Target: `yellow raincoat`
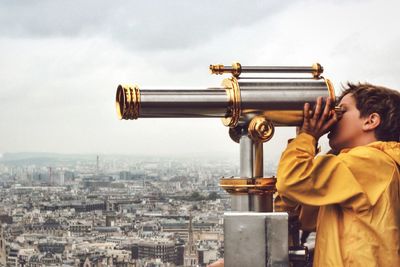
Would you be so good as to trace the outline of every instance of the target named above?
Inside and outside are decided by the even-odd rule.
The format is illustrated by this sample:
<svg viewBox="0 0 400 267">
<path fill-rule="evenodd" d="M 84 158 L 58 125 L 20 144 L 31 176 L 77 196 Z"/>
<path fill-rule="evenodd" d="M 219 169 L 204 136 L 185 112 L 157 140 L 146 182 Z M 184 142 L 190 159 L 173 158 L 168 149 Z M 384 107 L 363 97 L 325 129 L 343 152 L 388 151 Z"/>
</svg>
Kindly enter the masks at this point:
<svg viewBox="0 0 400 267">
<path fill-rule="evenodd" d="M 302 133 L 292 141 L 282 155 L 277 174 L 277 189 L 283 200 L 288 202 L 320 207 L 317 222 L 317 232 L 314 262 L 314 266 L 322 267 L 335 266 L 380 266 L 400 267 L 400 231 L 400 176 L 399 172 L 400 158 L 400 142 L 374 142 L 365 146 L 342 150 L 339 155 L 326 155 L 315 157 L 316 140 L 306 133 Z"/>
</svg>

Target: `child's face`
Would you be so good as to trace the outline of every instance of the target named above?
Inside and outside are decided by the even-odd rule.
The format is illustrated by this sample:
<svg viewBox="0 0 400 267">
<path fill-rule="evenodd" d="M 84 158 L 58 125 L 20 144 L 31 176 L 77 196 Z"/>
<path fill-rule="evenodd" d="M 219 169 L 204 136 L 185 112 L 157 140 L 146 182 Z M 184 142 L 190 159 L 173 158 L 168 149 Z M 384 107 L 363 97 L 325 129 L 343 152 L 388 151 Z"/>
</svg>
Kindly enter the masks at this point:
<svg viewBox="0 0 400 267">
<path fill-rule="evenodd" d="M 358 139 L 363 133 L 363 120 L 360 116 L 360 111 L 357 109 L 355 100 L 352 94 L 346 94 L 341 100 L 339 104 L 343 109 L 343 114 L 340 120 L 333 126 L 331 131 L 328 135 L 330 145 L 333 150 L 338 152 L 342 149 L 347 148 L 352 148 Z"/>
</svg>

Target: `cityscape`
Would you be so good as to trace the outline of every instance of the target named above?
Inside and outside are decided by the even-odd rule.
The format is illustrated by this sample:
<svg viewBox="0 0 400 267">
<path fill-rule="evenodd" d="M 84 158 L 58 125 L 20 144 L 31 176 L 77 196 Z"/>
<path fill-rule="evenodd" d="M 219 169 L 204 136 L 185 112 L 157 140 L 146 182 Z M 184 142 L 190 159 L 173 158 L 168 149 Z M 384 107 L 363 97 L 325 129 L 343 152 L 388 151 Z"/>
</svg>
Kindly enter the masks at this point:
<svg viewBox="0 0 400 267">
<path fill-rule="evenodd" d="M 230 197 L 218 184 L 220 178 L 237 175 L 239 168 L 237 160 L 221 159 L 199 159 L 188 157 L 175 158 L 161 157 L 110 156 L 88 155 L 65 155 L 36 153 L 4 154 L 0 159 L 0 266 L 158 266 L 206 266 L 222 257 L 224 252 L 223 213 L 230 210 Z"/>
</svg>

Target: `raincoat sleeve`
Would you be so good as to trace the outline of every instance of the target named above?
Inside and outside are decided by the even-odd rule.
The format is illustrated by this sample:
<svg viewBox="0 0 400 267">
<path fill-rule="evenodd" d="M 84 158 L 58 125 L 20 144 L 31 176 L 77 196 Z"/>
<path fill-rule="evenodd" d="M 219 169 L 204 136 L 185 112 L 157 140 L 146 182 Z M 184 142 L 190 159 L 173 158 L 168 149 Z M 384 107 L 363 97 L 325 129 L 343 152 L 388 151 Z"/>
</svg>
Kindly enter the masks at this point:
<svg viewBox="0 0 400 267">
<path fill-rule="evenodd" d="M 306 133 L 300 133 L 293 141 L 289 143 L 287 148 L 282 154 L 278 168 L 277 175 L 277 190 L 284 200 L 287 199 L 302 204 L 313 206 L 321 206 L 333 204 L 339 204 L 345 207 L 360 211 L 370 208 L 370 203 L 360 184 L 348 166 L 354 164 L 357 160 L 349 153 L 344 153 L 337 156 L 333 155 L 324 155 L 316 157 L 316 142 L 313 136 Z"/>
</svg>

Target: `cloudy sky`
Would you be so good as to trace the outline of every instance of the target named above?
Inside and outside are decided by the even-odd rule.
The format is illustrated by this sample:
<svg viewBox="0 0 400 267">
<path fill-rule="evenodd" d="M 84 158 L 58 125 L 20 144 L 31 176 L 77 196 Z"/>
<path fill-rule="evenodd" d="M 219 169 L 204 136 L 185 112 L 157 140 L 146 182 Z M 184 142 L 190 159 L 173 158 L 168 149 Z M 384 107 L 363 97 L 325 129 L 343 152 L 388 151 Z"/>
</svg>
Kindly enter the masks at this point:
<svg viewBox="0 0 400 267">
<path fill-rule="evenodd" d="M 366 81 L 400 89 L 400 30 L 399 1 L 339 1 L 204 1 L 107 1 L 103 0 L 83 1 L 12 1 L 2 0 L 0 7 L 0 152 L 36 152 L 121 154 L 209 154 L 225 156 L 238 155 L 238 146 L 229 139 L 227 131 L 219 119 L 145 119 L 134 121 L 119 121 L 116 116 L 114 101 L 116 88 L 121 83 L 134 83 L 143 88 L 193 87 L 197 88 L 219 86 L 222 76 L 212 77 L 208 71 L 208 64 L 238 61 L 245 65 L 309 65 L 318 61 L 325 67 L 325 74 L 339 89 L 341 83 L 348 81 Z M 285 144 L 285 140 L 294 134 L 294 128 L 277 129 L 275 139 L 265 146 L 265 157 L 277 158 Z"/>
</svg>

